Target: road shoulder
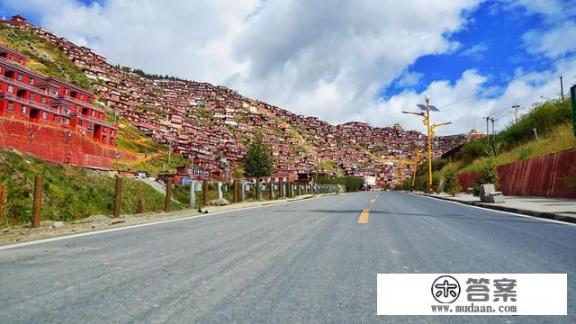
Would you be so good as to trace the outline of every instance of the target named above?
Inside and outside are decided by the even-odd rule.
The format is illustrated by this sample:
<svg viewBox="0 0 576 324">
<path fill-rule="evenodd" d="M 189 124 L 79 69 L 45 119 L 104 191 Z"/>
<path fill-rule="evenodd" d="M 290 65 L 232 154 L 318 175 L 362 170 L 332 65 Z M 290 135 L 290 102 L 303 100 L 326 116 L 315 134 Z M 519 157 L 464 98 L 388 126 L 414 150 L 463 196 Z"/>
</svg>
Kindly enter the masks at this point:
<svg viewBox="0 0 576 324">
<path fill-rule="evenodd" d="M 203 208 L 201 212 L 194 209 L 186 209 L 169 213 L 149 213 L 134 215 L 123 215 L 119 218 L 113 218 L 102 215 L 95 215 L 79 221 L 68 223 L 53 221 L 42 221 L 40 228 L 31 228 L 28 226 L 16 226 L 5 228 L 0 233 L 0 248 L 16 244 L 31 242 L 70 236 L 83 235 L 94 233 L 127 228 L 157 224 L 168 222 L 201 217 L 249 209 L 272 206 L 316 198 L 312 195 L 297 196 L 299 197 L 269 201 L 249 201 L 233 204 L 226 206 L 211 206 Z M 317 198 L 328 196 L 333 194 L 317 195 Z"/>
<path fill-rule="evenodd" d="M 472 206 L 488 209 L 513 213 L 535 217 L 571 223 L 576 223 L 576 214 L 573 216 L 563 213 L 547 212 L 531 208 L 505 205 L 507 204 L 495 204 L 485 203 L 467 198 L 455 197 L 444 195 L 420 193 L 417 193 L 418 195 L 435 199 L 443 200 L 462 204 Z"/>
</svg>

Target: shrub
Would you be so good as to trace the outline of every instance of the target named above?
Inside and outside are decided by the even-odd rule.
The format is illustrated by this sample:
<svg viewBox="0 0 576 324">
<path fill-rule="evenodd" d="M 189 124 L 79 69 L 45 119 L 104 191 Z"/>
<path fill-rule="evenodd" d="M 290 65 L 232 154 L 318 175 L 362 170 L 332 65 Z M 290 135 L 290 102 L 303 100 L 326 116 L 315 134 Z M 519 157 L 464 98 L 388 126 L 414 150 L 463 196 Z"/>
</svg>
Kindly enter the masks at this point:
<svg viewBox="0 0 576 324">
<path fill-rule="evenodd" d="M 480 191 L 480 186 L 483 184 L 494 184 L 498 188 L 498 181 L 497 162 L 493 159 L 487 159 L 483 164 L 481 168 L 479 176 L 475 178 L 474 189 L 474 195 L 479 197 Z"/>
<path fill-rule="evenodd" d="M 444 180 L 444 191 L 454 196 L 458 193 L 461 192 L 461 188 L 458 177 L 456 169 L 452 168 L 447 168 L 444 172 L 443 176 Z"/>
</svg>

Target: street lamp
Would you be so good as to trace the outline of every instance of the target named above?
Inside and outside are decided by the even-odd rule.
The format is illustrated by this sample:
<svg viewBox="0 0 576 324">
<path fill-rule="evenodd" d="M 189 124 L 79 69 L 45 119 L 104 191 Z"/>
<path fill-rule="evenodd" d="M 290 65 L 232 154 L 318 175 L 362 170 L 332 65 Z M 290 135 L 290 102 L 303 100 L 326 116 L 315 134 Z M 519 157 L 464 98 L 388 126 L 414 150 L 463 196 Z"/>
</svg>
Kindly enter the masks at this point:
<svg viewBox="0 0 576 324">
<path fill-rule="evenodd" d="M 417 107 L 422 111 L 418 113 L 405 111 L 402 111 L 402 113 L 411 114 L 419 116 L 423 118 L 423 122 L 427 129 L 427 139 L 428 161 L 428 192 L 432 193 L 432 139 L 435 133 L 435 129 L 441 126 L 451 124 L 451 122 L 447 122 L 438 124 L 430 124 L 430 111 L 440 111 L 437 107 L 429 104 L 429 99 L 427 96 L 425 99 L 425 105 L 417 104 Z"/>
</svg>

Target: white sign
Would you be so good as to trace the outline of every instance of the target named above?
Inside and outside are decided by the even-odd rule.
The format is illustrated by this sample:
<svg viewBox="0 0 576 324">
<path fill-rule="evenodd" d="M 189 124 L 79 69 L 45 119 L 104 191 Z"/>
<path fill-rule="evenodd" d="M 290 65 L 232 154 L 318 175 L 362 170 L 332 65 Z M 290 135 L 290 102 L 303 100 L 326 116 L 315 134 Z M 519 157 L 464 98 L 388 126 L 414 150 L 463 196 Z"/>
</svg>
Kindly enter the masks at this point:
<svg viewBox="0 0 576 324">
<path fill-rule="evenodd" d="M 498 274 L 491 273 L 487 274 L 377 274 L 377 315 L 567 315 L 567 274 L 520 274 L 510 273 Z"/>
</svg>

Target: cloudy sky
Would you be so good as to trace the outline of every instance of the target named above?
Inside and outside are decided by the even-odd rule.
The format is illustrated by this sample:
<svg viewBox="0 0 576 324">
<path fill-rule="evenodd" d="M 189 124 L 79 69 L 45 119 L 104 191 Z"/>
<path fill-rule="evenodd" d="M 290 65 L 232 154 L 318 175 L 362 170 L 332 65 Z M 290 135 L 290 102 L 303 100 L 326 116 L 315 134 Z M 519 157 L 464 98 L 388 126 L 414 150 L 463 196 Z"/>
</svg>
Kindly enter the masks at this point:
<svg viewBox="0 0 576 324">
<path fill-rule="evenodd" d="M 78 44 L 88 46 L 107 57 L 109 62 L 139 68 L 151 73 L 166 74 L 228 86 L 247 96 L 263 100 L 300 114 L 316 116 L 335 124 L 353 120 L 368 122 L 376 126 L 389 126 L 399 121 L 405 128 L 423 130 L 422 123 L 414 116 L 402 114 L 401 110 L 411 110 L 427 96 L 443 111 L 434 115 L 433 122 L 453 121 L 452 125 L 442 128 L 441 134 L 465 133 L 473 127 L 484 130 L 483 116 L 496 116 L 498 129 L 504 127 L 512 120 L 511 106 L 516 103 L 528 111 L 535 102 L 559 97 L 559 76 L 564 75 L 566 93 L 569 85 L 576 83 L 576 0 L 511 0 L 489 1 L 467 0 L 432 1 L 424 0 L 192 0 L 0 0 L 0 15 L 7 17 L 19 13 L 36 23 Z"/>
</svg>

